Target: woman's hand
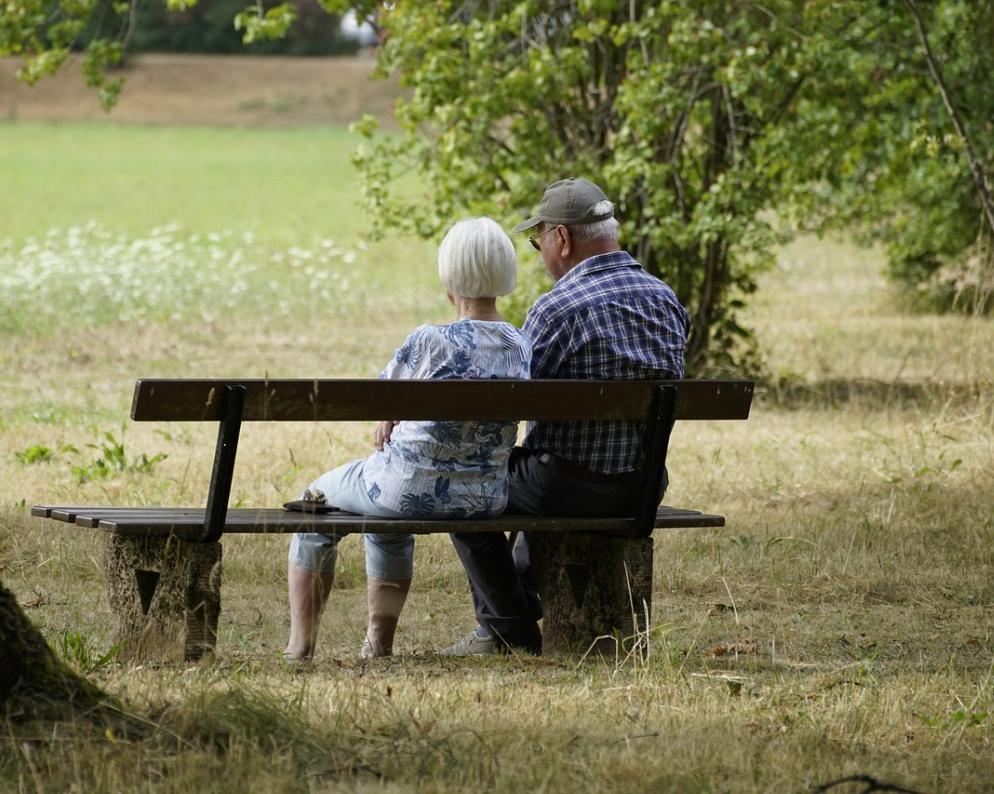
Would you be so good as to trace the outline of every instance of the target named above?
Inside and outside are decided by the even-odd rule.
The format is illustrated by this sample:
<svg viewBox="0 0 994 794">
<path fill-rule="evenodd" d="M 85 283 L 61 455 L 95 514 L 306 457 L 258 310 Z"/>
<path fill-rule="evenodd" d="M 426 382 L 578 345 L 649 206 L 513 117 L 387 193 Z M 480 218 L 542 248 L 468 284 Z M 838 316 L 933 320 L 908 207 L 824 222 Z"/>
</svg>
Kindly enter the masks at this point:
<svg viewBox="0 0 994 794">
<path fill-rule="evenodd" d="M 373 434 L 375 448 L 379 451 L 383 450 L 384 444 L 388 442 L 391 438 L 393 428 L 400 422 L 397 420 L 385 420 L 378 423 Z"/>
</svg>

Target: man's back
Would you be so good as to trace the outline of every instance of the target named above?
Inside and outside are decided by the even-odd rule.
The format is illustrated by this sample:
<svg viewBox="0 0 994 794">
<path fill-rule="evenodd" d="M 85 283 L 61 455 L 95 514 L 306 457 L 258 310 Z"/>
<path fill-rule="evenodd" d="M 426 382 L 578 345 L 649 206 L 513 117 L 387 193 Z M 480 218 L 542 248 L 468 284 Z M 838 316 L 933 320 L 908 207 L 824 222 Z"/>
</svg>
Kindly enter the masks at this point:
<svg viewBox="0 0 994 794">
<path fill-rule="evenodd" d="M 625 251 L 595 255 L 570 270 L 529 312 L 524 329 L 533 342 L 532 377 L 562 379 L 667 379 L 683 377 L 683 356 L 689 320 L 687 313 L 668 286 L 648 273 Z M 642 464 L 641 435 L 644 429 L 636 422 L 557 422 L 530 424 L 523 447 L 548 450 L 594 472 L 612 473 L 633 471 Z"/>
<path fill-rule="evenodd" d="M 614 205 L 599 186 L 582 178 L 571 177 L 554 182 L 545 189 L 537 213 L 514 228 L 515 233 L 533 231 L 528 240 L 557 284 L 529 311 L 524 330 L 533 342 L 532 377 L 559 379 L 666 379 L 682 377 L 688 315 L 670 288 L 645 272 L 629 254 L 619 249 L 620 224 L 614 217 Z M 513 450 L 509 464 L 510 484 L 509 510 L 538 515 L 616 516 L 633 514 L 643 498 L 643 424 L 628 422 L 547 422 L 531 426 L 522 446 Z M 541 607 L 528 572 L 528 538 L 519 536 L 512 553 L 508 539 L 501 533 L 456 533 L 451 538 L 470 579 L 478 627 L 442 653 L 460 655 L 495 652 L 507 647 L 532 652 L 541 645 Z"/>
</svg>

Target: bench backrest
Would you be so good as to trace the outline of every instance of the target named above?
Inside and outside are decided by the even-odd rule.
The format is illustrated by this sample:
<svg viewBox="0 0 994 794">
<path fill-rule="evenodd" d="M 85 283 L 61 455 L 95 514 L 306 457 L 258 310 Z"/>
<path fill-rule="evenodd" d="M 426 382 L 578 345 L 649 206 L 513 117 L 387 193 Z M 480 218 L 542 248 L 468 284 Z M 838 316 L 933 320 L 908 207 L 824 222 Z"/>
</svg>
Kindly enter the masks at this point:
<svg viewBox="0 0 994 794">
<path fill-rule="evenodd" d="M 748 418 L 754 383 L 741 380 L 617 381 L 565 380 L 333 380 L 137 380 L 130 418 L 136 421 L 221 421 L 225 386 L 242 386 L 245 390 L 241 421 L 344 421 L 394 418 L 416 420 L 442 419 L 451 420 L 648 420 L 658 387 L 664 386 L 676 389 L 674 420 L 731 420 Z"/>
<path fill-rule="evenodd" d="M 635 510 L 637 527 L 648 535 L 653 526 L 671 429 L 675 420 L 746 420 L 751 404 L 754 383 L 747 381 L 680 380 L 673 381 L 507 380 L 140 380 L 136 383 L 131 416 L 135 421 L 219 421 L 219 431 L 208 496 L 203 541 L 216 541 L 223 532 L 240 428 L 242 421 L 336 421 L 393 419 L 416 420 L 628 420 L 645 422 L 642 496 Z"/>
</svg>

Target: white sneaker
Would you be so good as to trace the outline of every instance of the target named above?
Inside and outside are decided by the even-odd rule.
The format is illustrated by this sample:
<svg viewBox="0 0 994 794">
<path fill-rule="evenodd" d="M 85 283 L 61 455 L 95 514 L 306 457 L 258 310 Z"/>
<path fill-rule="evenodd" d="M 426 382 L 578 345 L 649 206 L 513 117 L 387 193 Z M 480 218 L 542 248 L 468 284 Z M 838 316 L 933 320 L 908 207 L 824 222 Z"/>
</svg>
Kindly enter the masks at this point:
<svg viewBox="0 0 994 794">
<path fill-rule="evenodd" d="M 502 648 L 498 646 L 493 636 L 481 637 L 475 629 L 456 642 L 440 651 L 439 655 L 456 656 L 495 655 L 504 652 Z"/>
<path fill-rule="evenodd" d="M 359 659 L 365 659 L 380 658 L 392 656 L 392 649 L 388 650 L 387 652 L 378 654 L 374 653 L 371 643 L 368 637 L 363 641 L 359 654 Z"/>
</svg>

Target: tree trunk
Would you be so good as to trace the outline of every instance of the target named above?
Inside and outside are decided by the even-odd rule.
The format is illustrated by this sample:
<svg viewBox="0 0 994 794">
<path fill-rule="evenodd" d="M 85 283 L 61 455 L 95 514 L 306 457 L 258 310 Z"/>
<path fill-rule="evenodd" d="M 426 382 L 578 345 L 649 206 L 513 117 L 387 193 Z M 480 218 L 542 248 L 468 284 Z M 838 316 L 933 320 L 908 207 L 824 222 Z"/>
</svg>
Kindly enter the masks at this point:
<svg viewBox="0 0 994 794">
<path fill-rule="evenodd" d="M 176 538 L 128 537 L 111 534 L 107 540 L 104 563 L 110 604 L 117 623 L 115 638 L 120 649 L 119 660 L 123 662 L 169 662 L 180 663 L 198 660 L 214 651 L 220 609 L 221 543 L 183 542 Z"/>
<path fill-rule="evenodd" d="M 652 582 L 652 538 L 626 539 L 588 533 L 533 533 L 529 541 L 531 563 L 543 607 L 543 654 L 574 656 L 589 653 L 620 659 L 632 655 L 644 657 L 647 651 L 647 630 L 650 613 Z"/>
<path fill-rule="evenodd" d="M 99 688 L 77 674 L 57 658 L 40 633 L 27 618 L 11 592 L 0 583 L 0 712 L 15 720 L 32 719 L 55 719 L 76 716 L 95 718 L 120 714 L 116 701 Z"/>
</svg>

